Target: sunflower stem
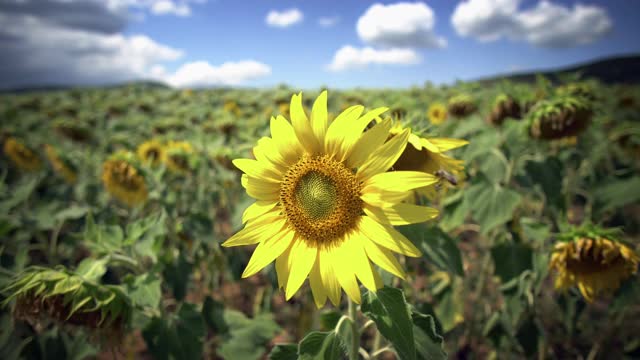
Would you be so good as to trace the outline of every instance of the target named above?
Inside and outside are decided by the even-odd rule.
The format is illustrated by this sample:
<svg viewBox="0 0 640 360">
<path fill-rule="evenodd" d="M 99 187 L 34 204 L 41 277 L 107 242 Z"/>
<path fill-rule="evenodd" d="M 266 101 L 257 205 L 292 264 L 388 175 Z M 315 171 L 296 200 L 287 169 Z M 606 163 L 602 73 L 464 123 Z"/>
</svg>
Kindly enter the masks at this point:
<svg viewBox="0 0 640 360">
<path fill-rule="evenodd" d="M 352 336 L 352 342 L 351 347 L 349 353 L 349 360 L 358 360 L 358 357 L 360 345 L 360 336 L 358 326 L 356 321 L 357 317 L 357 304 L 348 297 L 348 315 L 351 320 Z"/>
</svg>

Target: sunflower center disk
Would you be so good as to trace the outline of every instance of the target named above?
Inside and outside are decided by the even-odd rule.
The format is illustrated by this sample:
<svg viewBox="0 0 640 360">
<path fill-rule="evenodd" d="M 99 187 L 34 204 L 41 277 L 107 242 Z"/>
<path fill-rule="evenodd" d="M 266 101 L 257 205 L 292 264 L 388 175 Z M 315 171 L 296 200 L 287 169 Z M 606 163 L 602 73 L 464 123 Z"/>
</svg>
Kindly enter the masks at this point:
<svg viewBox="0 0 640 360">
<path fill-rule="evenodd" d="M 347 169 L 343 164 L 326 155 L 314 157 L 305 156 L 288 170 L 281 187 L 280 196 L 280 202 L 289 224 L 298 234 L 313 246 L 327 246 L 342 238 L 349 231 L 355 228 L 357 220 L 362 213 L 363 204 L 360 198 L 361 184 L 351 170 Z"/>
<path fill-rule="evenodd" d="M 317 220 L 325 219 L 331 215 L 336 208 L 338 192 L 336 187 L 331 178 L 315 171 L 311 171 L 301 177 L 295 189 L 295 194 L 298 205 L 307 214 L 310 219 Z"/>
</svg>

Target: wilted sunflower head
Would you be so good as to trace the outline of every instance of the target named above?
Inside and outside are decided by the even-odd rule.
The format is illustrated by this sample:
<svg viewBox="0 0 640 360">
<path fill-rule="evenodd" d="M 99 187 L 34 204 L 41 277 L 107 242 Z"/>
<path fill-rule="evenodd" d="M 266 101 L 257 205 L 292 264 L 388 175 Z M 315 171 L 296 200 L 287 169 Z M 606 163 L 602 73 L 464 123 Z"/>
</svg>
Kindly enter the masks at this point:
<svg viewBox="0 0 640 360">
<path fill-rule="evenodd" d="M 92 139 L 92 134 L 88 128 L 68 119 L 61 118 L 54 121 L 53 123 L 53 127 L 55 131 L 64 137 L 72 141 L 77 142 L 88 142 Z"/>
<path fill-rule="evenodd" d="M 446 120 L 448 115 L 446 106 L 441 103 L 435 103 L 430 105 L 428 109 L 427 114 L 429 121 L 434 125 L 438 125 L 442 124 Z"/>
<path fill-rule="evenodd" d="M 449 99 L 448 104 L 448 113 L 457 118 L 462 118 L 467 116 L 471 114 L 476 111 L 477 107 L 472 97 L 466 94 L 461 94 L 453 97 Z"/>
<path fill-rule="evenodd" d="M 129 152 L 120 152 L 111 156 L 103 165 L 102 180 L 105 187 L 111 195 L 121 202 L 131 207 L 137 206 L 146 202 L 148 193 L 146 181 L 139 168 L 134 165 L 135 161 L 135 156 Z"/>
<path fill-rule="evenodd" d="M 183 141 L 169 141 L 166 146 L 163 153 L 163 161 L 169 170 L 175 173 L 184 174 L 189 172 L 191 167 L 190 164 L 190 159 L 193 155 L 193 149 L 190 143 Z"/>
<path fill-rule="evenodd" d="M 164 146 L 160 141 L 156 140 L 150 140 L 144 142 L 138 146 L 136 151 L 138 158 L 143 162 L 155 166 L 159 165 L 162 161 L 164 154 Z"/>
<path fill-rule="evenodd" d="M 428 173 L 436 176 L 439 180 L 437 186 L 430 186 L 416 190 L 432 199 L 436 195 L 437 188 L 443 188 L 445 184 L 457 185 L 458 181 L 463 179 L 464 162 L 453 158 L 443 153 L 455 149 L 468 144 L 467 140 L 448 138 L 427 138 L 411 133 L 408 140 L 408 144 L 400 156 L 392 166 L 392 171 L 416 171 Z M 397 121 L 390 131 L 391 136 L 396 136 L 404 131 L 404 127 Z"/>
<path fill-rule="evenodd" d="M 327 110 L 327 92 L 323 91 L 315 101 L 308 117 L 303 108 L 302 94 L 292 96 L 290 105 L 291 121 L 282 116 L 270 119 L 271 137 L 263 137 L 253 149 L 254 159 L 237 159 L 232 163 L 245 173 L 241 176 L 241 184 L 256 202 L 247 208 L 243 215 L 244 228 L 225 242 L 222 246 L 234 246 L 258 244 L 242 276 L 252 276 L 274 260 L 279 286 L 285 289 L 286 299 L 292 298 L 308 276 L 316 305 L 320 307 L 329 299 L 334 304 L 340 304 L 341 288 L 356 302 L 361 300 L 358 280 L 372 292 L 382 286 L 380 275 L 373 267 L 371 261 L 394 275 L 404 278 L 404 271 L 391 252 L 395 252 L 410 256 L 419 256 L 420 251 L 392 226 L 426 221 L 437 216 L 437 210 L 401 202 L 412 190 L 435 184 L 438 179 L 430 174 L 414 171 L 386 172 L 400 156 L 406 146 L 409 136 L 408 129 L 390 138 L 391 120 L 383 120 L 364 132 L 368 124 L 379 117 L 388 108 L 378 108 L 365 113 L 362 105 L 351 106 L 330 122 Z"/>
<path fill-rule="evenodd" d="M 494 99 L 494 104 L 491 113 L 488 115 L 487 120 L 490 123 L 494 125 L 501 125 L 506 118 L 519 119 L 521 116 L 521 108 L 518 102 L 512 97 L 506 94 L 501 94 Z"/>
<path fill-rule="evenodd" d="M 36 329 L 45 328 L 47 324 L 54 323 L 65 329 L 81 328 L 90 335 L 91 339 L 105 344 L 116 345 L 123 336 L 125 329 L 129 324 L 132 308 L 130 301 L 121 289 L 115 286 L 97 284 L 82 277 L 62 267 L 54 269 L 38 267 L 31 267 L 26 269 L 12 279 L 2 291 L 5 296 L 4 306 L 15 300 L 15 306 L 13 312 L 16 319 L 24 320 L 33 325 Z"/>
<path fill-rule="evenodd" d="M 77 169 L 69 159 L 65 156 L 61 156 L 58 150 L 49 144 L 45 144 L 44 148 L 45 150 L 45 154 L 51 166 L 55 172 L 64 178 L 67 183 L 71 184 L 75 184 L 77 180 Z"/>
<path fill-rule="evenodd" d="M 19 140 L 10 136 L 5 142 L 3 148 L 5 155 L 19 168 L 24 171 L 36 171 L 42 168 L 42 162 L 39 156 L 31 149 Z"/>
<path fill-rule="evenodd" d="M 531 136 L 536 138 L 550 140 L 576 136 L 586 129 L 590 122 L 593 112 L 590 106 L 583 100 L 577 97 L 559 97 L 552 99 L 540 102 L 531 110 L 528 116 Z"/>
<path fill-rule="evenodd" d="M 636 273 L 640 259 L 636 251 L 630 247 L 615 239 L 614 232 L 593 227 L 576 229 L 560 236 L 551 255 L 550 268 L 557 272 L 555 285 L 557 289 L 564 290 L 572 286 L 577 286 L 585 299 L 589 302 L 593 302 L 597 296 L 611 293 L 618 289 L 623 281 Z"/>
<path fill-rule="evenodd" d="M 583 99 L 588 102 L 596 100 L 596 96 L 595 92 L 594 87 L 587 83 L 580 82 L 578 83 L 571 83 L 561 86 L 556 89 L 556 94 L 560 96 L 570 96 L 579 97 Z"/>
</svg>

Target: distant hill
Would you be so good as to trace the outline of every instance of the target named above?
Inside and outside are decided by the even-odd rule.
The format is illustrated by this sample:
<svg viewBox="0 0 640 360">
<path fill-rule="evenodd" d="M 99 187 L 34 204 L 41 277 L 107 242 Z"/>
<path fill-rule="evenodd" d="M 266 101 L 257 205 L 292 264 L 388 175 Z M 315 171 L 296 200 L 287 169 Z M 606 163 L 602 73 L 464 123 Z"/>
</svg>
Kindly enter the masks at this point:
<svg viewBox="0 0 640 360">
<path fill-rule="evenodd" d="M 608 84 L 618 83 L 635 84 L 640 83 L 640 54 L 633 55 L 610 57 L 596 60 L 558 69 L 539 71 L 532 71 L 494 76 L 478 79 L 480 83 L 491 83 L 506 80 L 521 82 L 531 82 L 535 81 L 537 75 L 543 75 L 552 81 L 558 82 L 563 75 L 574 73 L 580 73 L 582 79 L 594 78 Z"/>
</svg>

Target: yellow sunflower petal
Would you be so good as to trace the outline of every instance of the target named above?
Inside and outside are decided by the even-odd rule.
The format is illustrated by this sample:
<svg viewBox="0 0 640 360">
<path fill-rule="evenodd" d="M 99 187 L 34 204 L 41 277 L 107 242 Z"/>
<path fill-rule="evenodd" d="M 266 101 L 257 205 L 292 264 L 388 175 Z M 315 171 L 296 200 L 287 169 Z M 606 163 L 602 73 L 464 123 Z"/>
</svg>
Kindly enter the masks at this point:
<svg viewBox="0 0 640 360">
<path fill-rule="evenodd" d="M 251 220 L 268 212 L 274 208 L 277 203 L 273 201 L 265 200 L 267 201 L 257 201 L 252 204 L 243 212 L 242 219 L 243 224 L 250 220 Z"/>
<path fill-rule="evenodd" d="M 364 210 L 367 215 L 379 222 L 394 225 L 405 225 L 423 222 L 434 218 L 438 216 L 439 212 L 437 209 L 429 207 L 403 203 L 399 203 L 391 206 L 379 207 L 365 204 Z"/>
<path fill-rule="evenodd" d="M 338 157 L 341 160 L 348 158 L 354 146 L 361 137 L 365 128 L 370 122 L 379 117 L 383 113 L 389 109 L 385 107 L 381 107 L 372 110 L 366 113 L 355 121 L 345 124 L 344 129 L 341 150 Z"/>
<path fill-rule="evenodd" d="M 287 280 L 289 276 L 291 263 L 291 259 L 290 255 L 293 242 L 277 259 L 276 257 L 275 266 L 278 283 L 278 287 L 284 289 L 286 288 Z"/>
<path fill-rule="evenodd" d="M 283 117 L 280 115 L 276 118 L 271 117 L 270 128 L 271 135 L 277 149 L 284 159 L 286 163 L 294 163 L 299 157 L 302 151 L 302 146 L 298 140 L 291 124 Z"/>
<path fill-rule="evenodd" d="M 273 167 L 279 171 L 279 172 L 284 173 L 291 164 L 287 163 L 284 157 L 280 153 L 277 149 L 272 138 L 266 137 L 262 137 L 258 142 L 257 146 L 253 148 L 253 153 L 255 157 L 258 161 L 270 163 Z"/>
<path fill-rule="evenodd" d="M 288 301 L 301 286 L 311 270 L 317 257 L 317 248 L 309 246 L 306 241 L 298 238 L 295 241 L 292 247 L 290 256 L 292 260 L 289 277 L 286 286 L 285 297 Z"/>
<path fill-rule="evenodd" d="M 320 150 L 318 140 L 314 134 L 313 130 L 304 110 L 302 103 L 302 94 L 292 95 L 290 109 L 291 119 L 295 133 L 303 147 L 307 149 L 308 152 L 313 154 L 318 152 Z"/>
<path fill-rule="evenodd" d="M 327 99 L 327 92 L 325 89 L 318 97 L 315 101 L 312 108 L 311 117 L 311 124 L 313 132 L 320 145 L 321 144 L 324 144 L 324 141 L 328 126 Z"/>
<path fill-rule="evenodd" d="M 406 147 L 409 131 L 406 130 L 397 135 L 380 147 L 374 150 L 370 157 L 367 160 L 358 170 L 357 175 L 363 181 L 365 181 L 373 175 L 387 171 L 396 161 L 400 156 Z"/>
<path fill-rule="evenodd" d="M 363 165 L 366 160 L 368 159 L 371 154 L 371 149 L 376 149 L 383 145 L 389 135 L 389 131 L 391 127 L 391 119 L 386 119 L 379 123 L 362 135 L 354 146 L 349 156 L 346 160 L 347 166 L 351 168 L 357 168 Z"/>
<path fill-rule="evenodd" d="M 367 289 L 374 291 L 377 290 L 376 283 L 368 258 L 360 240 L 356 239 L 355 237 L 363 236 L 358 234 L 359 235 L 349 235 L 345 240 L 337 249 L 338 256 L 338 260 L 343 262 L 351 267 L 355 273 L 357 277 Z"/>
<path fill-rule="evenodd" d="M 318 256 L 321 278 L 322 282 L 329 298 L 331 302 L 334 306 L 339 306 L 341 298 L 341 288 L 337 278 L 335 272 L 331 259 L 333 255 L 333 251 L 330 249 L 319 249 L 319 258 Z"/>
<path fill-rule="evenodd" d="M 439 152 L 443 152 L 447 151 L 467 145 L 469 142 L 465 140 L 461 139 L 449 138 L 433 138 L 427 140 L 438 148 Z"/>
<path fill-rule="evenodd" d="M 282 174 L 276 169 L 267 165 L 267 163 L 262 163 L 256 160 L 248 159 L 236 159 L 232 161 L 235 166 L 249 176 L 277 183 L 279 184 L 282 179 Z"/>
<path fill-rule="evenodd" d="M 317 258 L 309 275 L 309 280 L 315 304 L 316 304 L 317 308 L 321 308 L 326 302 L 327 297 L 327 293 L 323 285 L 320 272 L 318 259 Z"/>
<path fill-rule="evenodd" d="M 363 234 L 371 240 L 380 245 L 388 249 L 401 254 L 412 257 L 419 257 L 421 254 L 420 250 L 415 247 L 407 238 L 392 227 L 380 224 L 368 216 L 362 216 L 359 227 Z"/>
<path fill-rule="evenodd" d="M 359 118 L 364 109 L 364 107 L 360 105 L 356 105 L 348 108 L 337 116 L 335 120 L 330 125 L 327 131 L 325 139 L 325 153 L 332 154 L 336 154 L 340 151 L 344 137 L 345 129 L 348 124 Z"/>
<path fill-rule="evenodd" d="M 225 241 L 222 245 L 224 247 L 229 247 L 255 244 L 267 237 L 280 230 L 284 226 L 285 220 L 282 216 L 276 213 L 273 213 L 261 216 L 250 222 L 240 231 Z"/>
<path fill-rule="evenodd" d="M 374 192 L 369 192 L 361 196 L 361 198 L 364 202 L 373 206 L 381 207 L 392 206 L 403 201 L 414 195 L 410 192 L 399 192 L 382 190 L 378 190 Z"/>
<path fill-rule="evenodd" d="M 406 275 L 401 265 L 390 251 L 382 247 L 365 237 L 360 237 L 360 240 L 365 250 L 367 255 L 371 261 L 386 271 L 402 279 L 406 279 Z"/>
<path fill-rule="evenodd" d="M 263 179 L 254 178 L 246 176 L 247 177 L 243 176 L 242 185 L 246 190 L 248 195 L 258 200 L 270 200 L 277 201 L 279 197 L 280 185 L 276 183 L 263 180 Z"/>
<path fill-rule="evenodd" d="M 366 181 L 362 190 L 363 194 L 374 192 L 381 190 L 400 192 L 404 192 L 435 184 L 440 180 L 435 176 L 424 172 L 416 171 L 392 171 L 377 174 L 372 176 Z"/>
<path fill-rule="evenodd" d="M 253 275 L 272 262 L 284 252 L 289 247 L 294 236 L 294 231 L 287 231 L 285 232 L 279 232 L 268 238 L 260 242 L 254 251 L 249 262 L 246 267 L 242 275 L 242 279 Z"/>
<path fill-rule="evenodd" d="M 361 303 L 361 294 L 360 289 L 357 282 L 355 274 L 353 270 L 350 266 L 350 262 L 345 262 L 342 257 L 335 256 L 335 251 L 338 249 L 334 249 L 334 256 L 330 259 L 333 265 L 335 270 L 335 275 L 340 285 L 344 290 L 347 295 L 353 301 L 359 304 Z"/>
</svg>

